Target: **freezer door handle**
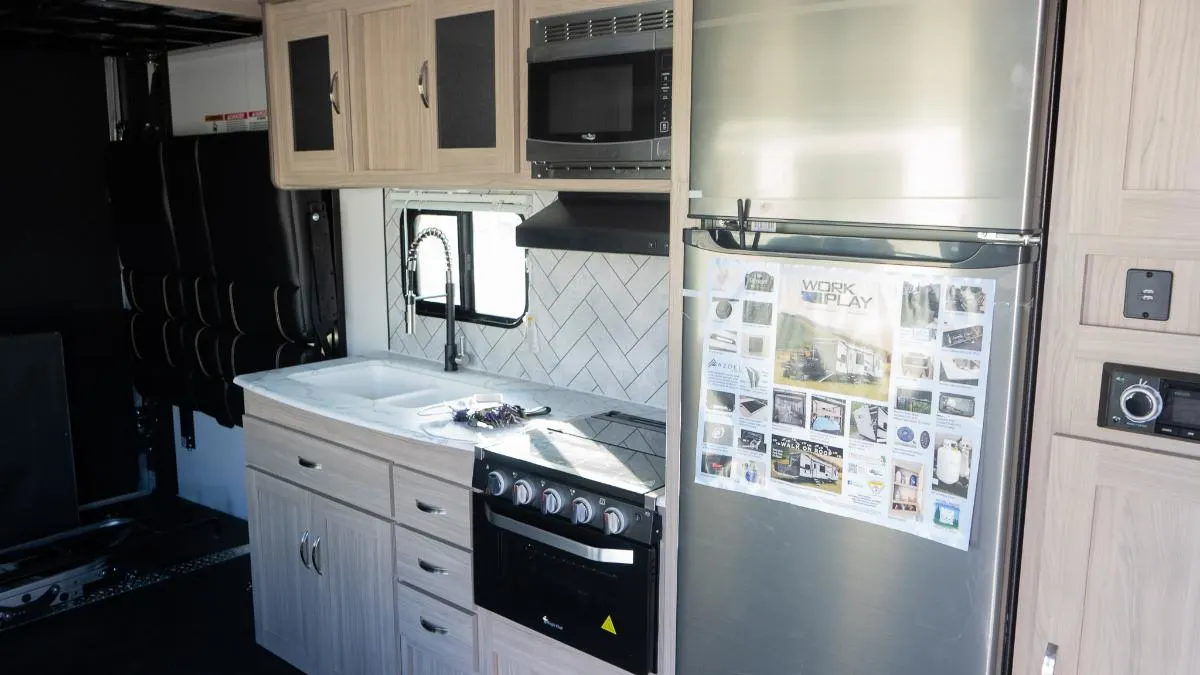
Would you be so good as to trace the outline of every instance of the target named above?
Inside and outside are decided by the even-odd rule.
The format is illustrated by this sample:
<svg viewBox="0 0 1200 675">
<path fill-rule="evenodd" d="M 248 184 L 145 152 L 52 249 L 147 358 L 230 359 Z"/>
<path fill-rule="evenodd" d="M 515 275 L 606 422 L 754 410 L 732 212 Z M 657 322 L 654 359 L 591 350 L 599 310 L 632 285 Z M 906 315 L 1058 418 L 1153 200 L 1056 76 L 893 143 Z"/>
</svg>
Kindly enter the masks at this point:
<svg viewBox="0 0 1200 675">
<path fill-rule="evenodd" d="M 718 254 L 741 254 L 757 256 L 816 259 L 852 262 L 884 263 L 902 265 L 915 265 L 961 269 L 987 269 L 1008 267 L 1034 261 L 1036 246 L 972 241 L 939 241 L 903 238 L 887 238 L 882 229 L 878 237 L 801 234 L 756 233 L 691 228 L 684 230 L 684 242 L 687 246 Z"/>
<path fill-rule="evenodd" d="M 1054 675 L 1058 648 L 1057 644 L 1051 643 L 1047 643 L 1041 670 L 1041 675 Z"/>
</svg>

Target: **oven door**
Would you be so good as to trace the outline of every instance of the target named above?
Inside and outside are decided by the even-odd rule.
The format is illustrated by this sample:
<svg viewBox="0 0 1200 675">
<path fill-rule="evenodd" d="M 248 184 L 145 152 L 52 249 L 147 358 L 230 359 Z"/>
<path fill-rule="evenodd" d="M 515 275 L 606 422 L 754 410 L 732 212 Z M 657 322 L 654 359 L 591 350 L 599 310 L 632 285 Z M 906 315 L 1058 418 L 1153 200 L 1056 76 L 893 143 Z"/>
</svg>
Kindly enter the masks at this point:
<svg viewBox="0 0 1200 675">
<path fill-rule="evenodd" d="M 665 100 L 660 100 L 662 63 L 666 62 L 666 73 L 669 78 L 671 49 L 656 50 L 601 54 L 529 62 L 527 157 L 531 161 L 575 162 L 598 161 L 622 163 L 656 161 L 670 158 L 656 156 L 656 137 L 669 137 L 669 79 Z M 668 123 L 660 128 L 660 116 Z"/>
<path fill-rule="evenodd" d="M 539 522 L 538 526 L 531 524 L 531 510 L 476 493 L 474 500 L 473 551 L 475 600 L 478 605 L 632 673 L 645 675 L 655 668 L 657 656 L 657 549 L 567 524 Z"/>
</svg>

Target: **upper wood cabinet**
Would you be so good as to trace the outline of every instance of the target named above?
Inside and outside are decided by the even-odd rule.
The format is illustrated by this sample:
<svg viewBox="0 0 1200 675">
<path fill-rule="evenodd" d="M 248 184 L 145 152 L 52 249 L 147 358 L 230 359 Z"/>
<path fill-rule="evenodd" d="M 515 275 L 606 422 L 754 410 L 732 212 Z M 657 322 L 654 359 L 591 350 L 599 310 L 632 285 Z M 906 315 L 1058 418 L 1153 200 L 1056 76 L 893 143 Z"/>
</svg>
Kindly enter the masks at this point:
<svg viewBox="0 0 1200 675">
<path fill-rule="evenodd" d="M 265 36 L 271 121 L 270 130 L 275 180 L 280 185 L 306 182 L 304 175 L 322 176 L 347 172 L 350 168 L 349 100 L 345 42 L 345 12 L 322 2 L 306 8 L 307 3 L 265 6 Z"/>
<path fill-rule="evenodd" d="M 517 71 L 515 2 L 506 0 L 299 0 L 268 7 L 265 15 L 273 147 L 276 183 L 284 187 L 378 185 L 446 185 L 446 178 L 462 175 L 513 176 L 517 173 L 516 83 Z"/>
<path fill-rule="evenodd" d="M 433 40 L 425 86 L 433 115 L 435 150 L 434 163 L 438 172 L 487 172 L 516 173 L 516 82 L 517 70 L 515 4 L 514 0 L 430 0 L 428 7 L 429 24 L 426 32 Z"/>
<path fill-rule="evenodd" d="M 353 138 L 357 142 L 352 164 L 355 172 L 417 172 L 425 170 L 429 164 L 431 119 L 422 89 L 427 78 L 427 44 L 424 13 L 425 0 L 390 0 L 386 2 L 357 6 L 347 11 L 351 99 L 355 102 L 351 117 Z"/>
</svg>

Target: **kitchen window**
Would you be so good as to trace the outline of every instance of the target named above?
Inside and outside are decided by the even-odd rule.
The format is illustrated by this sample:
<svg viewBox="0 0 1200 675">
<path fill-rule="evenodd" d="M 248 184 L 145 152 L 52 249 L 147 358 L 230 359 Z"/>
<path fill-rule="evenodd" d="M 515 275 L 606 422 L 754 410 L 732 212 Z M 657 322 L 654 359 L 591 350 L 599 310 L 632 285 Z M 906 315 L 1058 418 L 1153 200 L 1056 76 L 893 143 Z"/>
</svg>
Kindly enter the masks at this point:
<svg viewBox="0 0 1200 675">
<path fill-rule="evenodd" d="M 409 209 L 404 213 L 408 241 L 412 241 L 417 233 L 431 227 L 442 231 L 450 245 L 451 270 L 455 285 L 455 320 L 504 327 L 520 326 L 527 309 L 528 278 L 525 249 L 515 246 L 515 228 L 524 219 L 520 214 L 504 211 L 459 211 L 423 209 Z M 417 296 L 444 294 L 445 285 L 445 254 L 439 242 L 426 240 L 417 250 Z M 417 302 L 417 314 L 439 318 L 445 316 L 445 300 L 439 299 Z"/>
</svg>

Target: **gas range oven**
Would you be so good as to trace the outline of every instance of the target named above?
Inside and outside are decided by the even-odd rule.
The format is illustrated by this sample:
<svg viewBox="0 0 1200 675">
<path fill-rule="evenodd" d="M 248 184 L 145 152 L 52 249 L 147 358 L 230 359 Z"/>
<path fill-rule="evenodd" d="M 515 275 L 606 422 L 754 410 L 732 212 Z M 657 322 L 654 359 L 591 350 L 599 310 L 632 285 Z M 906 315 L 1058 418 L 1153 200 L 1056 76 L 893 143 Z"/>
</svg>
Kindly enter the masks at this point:
<svg viewBox="0 0 1200 675">
<path fill-rule="evenodd" d="M 474 470 L 473 525 L 474 594 L 478 605 L 637 675 L 644 675 L 656 669 L 657 651 L 659 547 L 662 523 L 655 506 L 665 487 L 665 429 L 663 423 L 613 412 L 560 423 L 508 438 L 495 445 L 478 448 Z"/>
</svg>

